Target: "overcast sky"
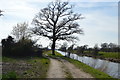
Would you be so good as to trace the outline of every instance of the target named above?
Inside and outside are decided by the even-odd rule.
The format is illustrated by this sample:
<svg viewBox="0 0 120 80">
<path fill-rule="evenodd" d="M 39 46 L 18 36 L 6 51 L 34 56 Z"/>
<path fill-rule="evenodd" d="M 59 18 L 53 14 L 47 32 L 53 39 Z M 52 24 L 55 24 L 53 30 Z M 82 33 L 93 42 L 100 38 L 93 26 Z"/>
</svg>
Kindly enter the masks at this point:
<svg viewBox="0 0 120 80">
<path fill-rule="evenodd" d="M 78 36 L 80 40 L 76 44 L 80 46 L 84 45 L 85 44 L 90 45 L 88 46 L 92 47 L 96 44 L 100 45 L 100 44 L 105 42 L 110 43 L 110 42 L 118 44 L 118 1 L 120 0 L 67 0 L 72 4 L 76 6 L 73 8 L 74 12 L 79 13 L 80 13 L 86 18 L 78 22 L 83 30 L 84 31 L 84 35 L 80 35 Z M 49 2 L 54 1 L 52 0 L 15 0 L 0 0 L 0 9 L 4 11 L 3 14 L 5 15 L 0 17 L 0 42 L 1 40 L 1 39 L 5 38 L 9 35 L 11 35 L 11 30 L 12 32 L 13 26 L 15 26 L 17 23 L 28 22 L 30 27 L 34 25 L 31 25 L 32 20 L 34 17 L 39 11 L 41 9 L 45 7 L 46 7 Z M 50 41 L 47 39 L 41 38 L 41 40 L 37 43 L 44 45 L 44 46 L 48 46 Z M 59 43 L 63 43 L 61 42 L 56 42 Z"/>
</svg>

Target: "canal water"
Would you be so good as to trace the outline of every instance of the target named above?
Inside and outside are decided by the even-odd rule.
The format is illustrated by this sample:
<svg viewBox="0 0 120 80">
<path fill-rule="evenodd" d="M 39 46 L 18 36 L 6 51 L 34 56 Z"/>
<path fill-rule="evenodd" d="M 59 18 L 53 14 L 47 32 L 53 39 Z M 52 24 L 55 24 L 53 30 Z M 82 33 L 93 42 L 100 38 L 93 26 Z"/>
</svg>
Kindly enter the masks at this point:
<svg viewBox="0 0 120 80">
<path fill-rule="evenodd" d="M 105 60 L 97 59 L 95 59 L 91 57 L 83 56 L 79 56 L 75 54 L 70 54 L 70 58 L 80 61 L 96 69 L 100 69 L 99 70 L 106 73 L 111 76 L 115 78 L 119 78 L 120 80 L 120 74 L 119 76 L 120 72 L 119 69 L 120 63 L 116 63 Z M 58 52 L 65 56 L 66 55 L 67 55 L 69 54 L 61 51 L 56 51 Z"/>
</svg>

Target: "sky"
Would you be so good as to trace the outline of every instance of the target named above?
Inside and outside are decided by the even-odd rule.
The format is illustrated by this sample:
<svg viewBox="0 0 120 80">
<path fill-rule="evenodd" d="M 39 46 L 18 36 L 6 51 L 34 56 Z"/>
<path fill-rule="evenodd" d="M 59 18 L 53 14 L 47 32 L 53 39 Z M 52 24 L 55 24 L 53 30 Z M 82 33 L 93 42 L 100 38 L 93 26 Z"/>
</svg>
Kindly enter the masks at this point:
<svg viewBox="0 0 120 80">
<path fill-rule="evenodd" d="M 96 44 L 101 45 L 101 43 L 113 43 L 118 44 L 118 1 L 120 0 L 63 0 L 65 1 L 69 1 L 71 5 L 75 5 L 73 9 L 74 12 L 76 13 L 80 13 L 86 18 L 79 21 L 78 22 L 80 25 L 80 29 L 81 27 L 84 32 L 84 34 L 82 35 L 75 35 L 78 36 L 80 40 L 75 43 L 76 45 L 81 46 L 87 44 L 85 45 L 89 45 L 89 47 L 93 47 Z M 0 3 L 0 9 L 4 11 L 3 14 L 5 15 L 0 17 L 0 40 L 6 38 L 9 34 L 10 36 L 13 28 L 13 26 L 14 26 L 18 23 L 28 22 L 30 27 L 33 27 L 32 23 L 31 25 L 32 20 L 39 11 L 41 9 L 47 7 L 48 3 L 54 1 L 54 0 L 17 0 L 1 0 Z M 44 45 L 42 46 L 44 47 L 48 46 L 50 42 L 51 41 L 46 38 L 40 38 L 40 40 L 36 43 L 40 44 Z M 57 42 L 57 44 L 61 44 L 65 41 L 60 41 L 62 42 Z M 70 42 L 66 42 L 70 45 L 73 44 Z"/>
</svg>

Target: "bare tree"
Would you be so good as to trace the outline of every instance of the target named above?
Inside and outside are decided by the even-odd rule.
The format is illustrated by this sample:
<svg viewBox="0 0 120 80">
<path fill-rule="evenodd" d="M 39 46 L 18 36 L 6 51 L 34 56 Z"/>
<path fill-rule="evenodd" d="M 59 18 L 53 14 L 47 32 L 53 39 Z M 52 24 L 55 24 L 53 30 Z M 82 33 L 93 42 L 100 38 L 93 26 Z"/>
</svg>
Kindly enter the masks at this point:
<svg viewBox="0 0 120 80">
<path fill-rule="evenodd" d="M 28 25 L 25 21 L 24 23 L 17 24 L 17 25 L 13 27 L 12 33 L 16 38 L 18 40 L 25 39 L 29 37 L 30 37 L 29 30 L 28 29 Z"/>
<path fill-rule="evenodd" d="M 33 24 L 37 27 L 35 27 L 31 30 L 35 33 L 34 34 L 46 37 L 50 39 L 51 41 L 52 39 L 52 54 L 55 55 L 55 45 L 57 40 L 65 40 L 70 41 L 77 40 L 79 39 L 71 34 L 77 33 L 78 34 L 82 34 L 83 32 L 79 27 L 79 23 L 78 25 L 77 20 L 79 20 L 83 18 L 82 16 L 81 18 L 81 14 L 77 14 L 72 11 L 73 6 L 71 4 L 70 6 L 68 2 L 64 2 L 56 1 L 57 2 L 52 2 L 45 8 L 41 9 L 39 13 L 37 14 L 33 20 Z"/>
</svg>

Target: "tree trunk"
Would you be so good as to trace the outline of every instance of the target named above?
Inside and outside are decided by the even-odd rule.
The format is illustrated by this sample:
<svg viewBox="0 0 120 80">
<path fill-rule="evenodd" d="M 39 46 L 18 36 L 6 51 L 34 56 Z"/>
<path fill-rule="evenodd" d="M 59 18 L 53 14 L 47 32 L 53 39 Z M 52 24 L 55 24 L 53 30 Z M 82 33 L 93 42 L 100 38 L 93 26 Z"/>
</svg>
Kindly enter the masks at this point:
<svg viewBox="0 0 120 80">
<path fill-rule="evenodd" d="M 52 55 L 55 55 L 55 40 L 53 40 L 52 49 Z"/>
</svg>

